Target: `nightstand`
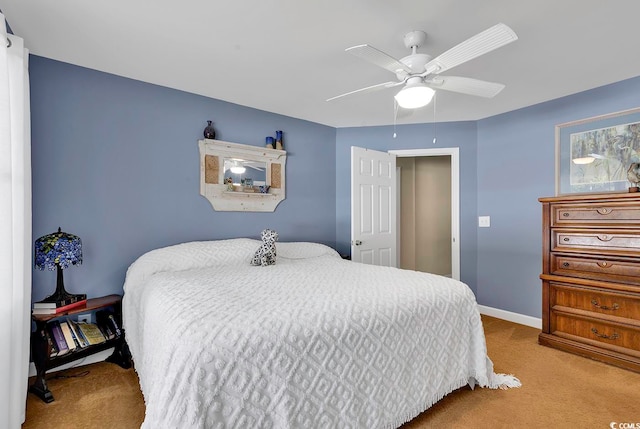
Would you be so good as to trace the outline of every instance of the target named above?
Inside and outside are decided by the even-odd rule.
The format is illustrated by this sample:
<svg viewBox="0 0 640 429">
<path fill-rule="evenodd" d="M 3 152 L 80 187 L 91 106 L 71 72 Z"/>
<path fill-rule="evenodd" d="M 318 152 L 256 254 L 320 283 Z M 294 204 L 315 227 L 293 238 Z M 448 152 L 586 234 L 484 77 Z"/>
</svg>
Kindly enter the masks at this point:
<svg viewBox="0 0 640 429">
<path fill-rule="evenodd" d="M 119 295 L 109 295 L 103 297 L 87 299 L 86 304 L 61 313 L 49 315 L 32 315 L 32 319 L 36 325 L 36 329 L 31 336 L 31 343 L 32 357 L 37 373 L 35 382 L 29 387 L 29 391 L 48 403 L 54 401 L 53 396 L 47 385 L 45 378 L 46 371 L 76 360 L 113 347 L 115 352 L 105 361 L 117 364 L 125 369 L 131 367 L 131 356 L 125 341 L 124 329 L 122 329 L 122 313 L 121 306 L 123 298 Z M 51 357 L 51 347 L 49 340 L 48 324 L 58 319 L 72 318 L 71 316 L 83 313 L 94 313 L 101 310 L 107 310 L 112 312 L 113 317 L 120 329 L 120 333 L 113 338 L 109 339 L 102 343 L 86 346 L 60 356 Z"/>
</svg>

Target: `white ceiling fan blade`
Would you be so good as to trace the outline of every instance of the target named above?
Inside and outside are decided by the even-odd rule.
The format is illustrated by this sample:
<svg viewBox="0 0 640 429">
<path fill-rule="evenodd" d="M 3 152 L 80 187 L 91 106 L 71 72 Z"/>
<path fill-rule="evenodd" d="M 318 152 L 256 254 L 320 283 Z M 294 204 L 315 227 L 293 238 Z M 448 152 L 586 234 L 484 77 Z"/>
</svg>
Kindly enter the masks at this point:
<svg viewBox="0 0 640 429">
<path fill-rule="evenodd" d="M 487 98 L 491 98 L 498 94 L 506 86 L 502 84 L 464 77 L 450 76 L 439 76 L 426 83 L 434 89 L 440 89 L 471 95 L 483 97 Z"/>
<path fill-rule="evenodd" d="M 503 23 L 500 23 L 472 37 L 450 49 L 427 63 L 425 67 L 427 71 L 424 75 L 441 73 L 458 65 L 478 57 L 514 41 L 519 39 L 512 29 Z"/>
<path fill-rule="evenodd" d="M 410 73 L 412 72 L 411 68 L 385 53 L 367 44 L 363 44 L 345 49 L 345 51 L 373 64 L 395 73 L 403 71 Z"/>
<path fill-rule="evenodd" d="M 392 81 L 374 85 L 356 90 L 352 91 L 336 96 L 330 98 L 325 101 L 331 101 L 343 97 L 357 93 L 363 93 L 370 92 L 387 88 L 389 88 L 403 84 L 405 82 L 397 82 Z"/>
</svg>

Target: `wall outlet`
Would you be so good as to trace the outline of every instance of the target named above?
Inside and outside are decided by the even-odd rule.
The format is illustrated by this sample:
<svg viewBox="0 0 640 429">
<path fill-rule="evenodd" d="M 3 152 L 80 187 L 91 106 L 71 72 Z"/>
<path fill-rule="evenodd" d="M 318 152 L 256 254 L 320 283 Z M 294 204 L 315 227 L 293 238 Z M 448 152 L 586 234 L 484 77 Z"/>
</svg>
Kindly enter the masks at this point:
<svg viewBox="0 0 640 429">
<path fill-rule="evenodd" d="M 481 227 L 490 227 L 490 216 L 479 216 L 478 219 L 478 226 Z"/>
<path fill-rule="evenodd" d="M 77 321 L 80 322 L 91 323 L 91 313 L 87 313 L 85 314 L 79 314 L 77 317 Z"/>
</svg>

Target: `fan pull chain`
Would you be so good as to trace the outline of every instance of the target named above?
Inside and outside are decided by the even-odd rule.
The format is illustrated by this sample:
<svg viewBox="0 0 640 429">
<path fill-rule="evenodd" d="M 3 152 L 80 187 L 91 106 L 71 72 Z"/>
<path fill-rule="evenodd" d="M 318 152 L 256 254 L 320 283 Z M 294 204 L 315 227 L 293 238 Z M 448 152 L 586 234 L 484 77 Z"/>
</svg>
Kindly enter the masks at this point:
<svg viewBox="0 0 640 429">
<path fill-rule="evenodd" d="M 395 139 L 397 135 L 396 132 L 396 123 L 399 106 L 396 100 L 394 98 L 394 112 L 393 131 L 393 138 Z"/>
<path fill-rule="evenodd" d="M 437 139 L 436 134 L 436 126 L 437 128 L 436 121 L 436 107 L 437 95 L 437 91 L 434 95 L 433 102 L 433 127 L 434 131 L 433 144 L 436 144 Z"/>
</svg>

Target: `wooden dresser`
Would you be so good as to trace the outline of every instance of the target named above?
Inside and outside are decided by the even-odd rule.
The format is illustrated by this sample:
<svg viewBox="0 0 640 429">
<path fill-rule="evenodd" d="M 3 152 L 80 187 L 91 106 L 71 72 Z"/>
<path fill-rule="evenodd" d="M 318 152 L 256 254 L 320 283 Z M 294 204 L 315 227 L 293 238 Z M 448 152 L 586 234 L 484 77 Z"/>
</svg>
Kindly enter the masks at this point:
<svg viewBox="0 0 640 429">
<path fill-rule="evenodd" d="M 542 203 L 543 237 L 542 308 L 542 331 L 538 338 L 540 344 L 560 349 L 640 372 L 640 193 L 610 193 L 606 194 L 582 194 L 538 199 Z"/>
</svg>

